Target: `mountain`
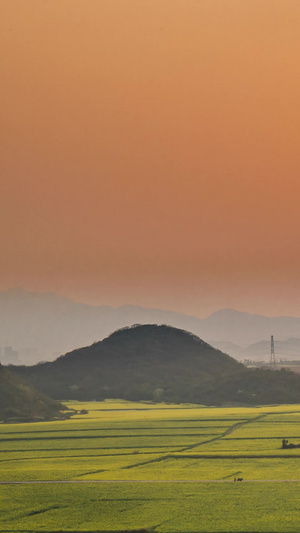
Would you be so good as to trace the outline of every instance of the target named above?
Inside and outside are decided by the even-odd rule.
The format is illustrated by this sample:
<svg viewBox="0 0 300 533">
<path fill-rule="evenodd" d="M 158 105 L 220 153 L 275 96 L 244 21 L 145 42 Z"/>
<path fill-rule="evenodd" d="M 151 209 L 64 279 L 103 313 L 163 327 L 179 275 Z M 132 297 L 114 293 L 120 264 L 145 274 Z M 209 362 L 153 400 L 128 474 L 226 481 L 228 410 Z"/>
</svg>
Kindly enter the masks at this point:
<svg viewBox="0 0 300 533">
<path fill-rule="evenodd" d="M 291 372 L 256 369 L 248 369 L 229 356 L 214 348 L 189 332 L 168 326 L 158 325 L 138 325 L 115 332 L 107 338 L 90 346 L 76 350 L 60 357 L 54 362 L 43 363 L 30 367 L 15 367 L 15 371 L 50 396 L 57 399 L 96 400 L 107 398 L 121 398 L 131 400 L 148 400 L 174 402 L 190 402 L 210 405 L 223 404 L 227 402 L 242 403 L 295 403 L 300 401 L 300 376 Z"/>
<path fill-rule="evenodd" d="M 216 348 L 229 354 L 233 357 L 239 360 L 263 361 L 267 363 L 270 361 L 270 340 L 263 340 L 243 347 L 230 342 L 214 341 L 211 344 Z M 300 338 L 290 338 L 285 340 L 277 340 L 276 343 L 275 355 L 277 361 L 283 361 L 300 360 Z"/>
<path fill-rule="evenodd" d="M 60 411 L 64 408 L 61 404 L 48 398 L 33 388 L 33 386 L 16 375 L 4 366 L 0 365 L 0 419 L 5 421 L 18 419 L 19 421 L 39 419 L 49 419 L 55 417 L 61 417 Z"/>
<path fill-rule="evenodd" d="M 55 359 L 60 355 L 81 346 L 87 345 L 104 338 L 117 329 L 137 323 L 165 323 L 198 332 L 201 320 L 197 318 L 166 311 L 130 306 L 124 306 L 117 309 L 107 306 L 94 307 L 86 304 L 73 302 L 69 299 L 52 293 L 36 293 L 17 288 L 0 293 L 0 360 L 5 364 L 18 362 L 9 349 L 5 351 L 5 347 L 12 347 L 14 351 L 18 351 L 20 362 L 25 364 Z"/>
<path fill-rule="evenodd" d="M 272 334 L 275 338 L 283 340 L 292 337 L 300 337 L 300 318 L 283 316 L 279 317 L 270 317 L 242 312 L 230 309 L 224 309 L 214 313 L 202 321 L 202 325 L 207 335 L 207 337 L 216 341 L 230 342 L 238 344 L 242 346 L 258 342 L 264 339 L 269 339 Z"/>
<path fill-rule="evenodd" d="M 278 343 L 294 339 L 293 359 L 300 358 L 300 318 L 286 317 L 266 317 L 227 309 L 221 310 L 204 319 L 169 311 L 131 306 L 116 308 L 105 306 L 94 307 L 86 304 L 73 302 L 68 298 L 51 293 L 35 293 L 16 288 L 8 291 L 0 292 L 0 360 L 3 364 L 16 363 L 18 354 L 20 363 L 31 364 L 41 361 L 52 361 L 60 355 L 104 338 L 117 329 L 135 324 L 151 323 L 168 325 L 193 332 L 210 344 L 241 360 L 250 357 L 248 345 L 266 341 L 261 351 L 255 351 L 259 358 L 268 360 L 270 349 L 270 336 L 275 335 L 275 350 L 278 358 L 285 357 L 286 345 L 279 347 Z"/>
<path fill-rule="evenodd" d="M 210 389 L 217 376 L 230 375 L 245 369 L 242 365 L 227 355 L 215 349 L 194 335 L 185 331 L 167 326 L 149 325 L 141 325 L 116 331 L 106 339 L 90 346 L 70 352 L 54 361 L 29 367 L 19 367 L 14 369 L 44 392 L 54 398 L 62 398 L 86 400 L 118 397 L 134 400 L 151 400 L 160 398 L 169 401 L 188 401 L 199 385 Z"/>
</svg>

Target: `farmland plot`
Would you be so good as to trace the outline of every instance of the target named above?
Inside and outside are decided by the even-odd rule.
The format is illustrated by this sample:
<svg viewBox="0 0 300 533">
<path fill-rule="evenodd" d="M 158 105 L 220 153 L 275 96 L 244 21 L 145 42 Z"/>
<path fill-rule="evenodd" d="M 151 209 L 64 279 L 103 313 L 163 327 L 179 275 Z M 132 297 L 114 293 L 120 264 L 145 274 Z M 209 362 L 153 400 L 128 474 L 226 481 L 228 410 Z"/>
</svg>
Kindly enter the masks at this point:
<svg viewBox="0 0 300 533">
<path fill-rule="evenodd" d="M 208 408 L 196 406 L 174 406 L 105 401 L 87 404 L 71 403 L 72 408 L 88 409 L 88 415 L 77 414 L 71 420 L 43 423 L 0 425 L 0 482 L 44 482 L 38 485 L 0 485 L 1 513 L 0 531 L 18 532 L 65 531 L 118 531 L 142 528 L 153 528 L 158 532 L 194 531 L 231 532 L 259 531 L 264 532 L 299 531 L 300 527 L 296 499 L 300 486 L 300 449 L 281 449 L 282 437 L 300 444 L 300 406 L 272 406 L 260 408 Z M 234 477 L 243 477 L 247 483 L 233 483 Z M 261 507 L 261 517 L 253 510 Z M 50 484 L 63 481 L 68 484 Z"/>
</svg>

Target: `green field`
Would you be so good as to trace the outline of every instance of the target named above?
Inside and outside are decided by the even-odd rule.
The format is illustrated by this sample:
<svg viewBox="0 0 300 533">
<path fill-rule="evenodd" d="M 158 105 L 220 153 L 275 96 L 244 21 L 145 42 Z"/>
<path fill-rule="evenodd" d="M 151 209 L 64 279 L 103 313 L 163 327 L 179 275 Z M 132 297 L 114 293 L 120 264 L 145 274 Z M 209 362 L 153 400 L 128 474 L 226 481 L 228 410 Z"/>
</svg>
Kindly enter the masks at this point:
<svg viewBox="0 0 300 533">
<path fill-rule="evenodd" d="M 300 443 L 300 406 L 294 405 L 247 408 L 211 408 L 188 405 L 172 405 L 107 401 L 84 404 L 67 402 L 74 409 L 87 409 L 89 414 L 73 416 L 70 420 L 22 424 L 0 424 L 0 482 L 21 482 L 0 485 L 0 532 L 125 531 L 142 529 L 160 532 L 292 532 L 300 531 L 300 518 L 298 510 L 298 493 L 300 489 L 300 449 L 281 449 L 281 440 L 286 437 L 291 442 Z M 234 477 L 244 477 L 244 482 L 233 483 Z"/>
</svg>

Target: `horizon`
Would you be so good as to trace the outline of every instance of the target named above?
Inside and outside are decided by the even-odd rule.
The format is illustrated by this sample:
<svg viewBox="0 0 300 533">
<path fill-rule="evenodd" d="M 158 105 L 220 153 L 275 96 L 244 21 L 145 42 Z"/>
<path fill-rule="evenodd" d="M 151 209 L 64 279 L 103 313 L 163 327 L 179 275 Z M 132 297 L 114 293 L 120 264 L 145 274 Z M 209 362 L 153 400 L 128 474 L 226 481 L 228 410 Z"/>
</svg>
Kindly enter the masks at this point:
<svg viewBox="0 0 300 533">
<path fill-rule="evenodd" d="M 115 310 L 127 307 L 133 307 L 137 308 L 167 312 L 185 315 L 186 316 L 202 320 L 220 312 L 231 312 L 242 314 L 248 314 L 254 316 L 261 316 L 267 318 L 300 318 L 300 316 L 292 315 L 271 315 L 256 313 L 252 313 L 247 311 L 229 307 L 220 308 L 213 311 L 209 314 L 204 316 L 200 316 L 182 312 L 165 308 L 149 307 L 137 304 L 137 305 L 125 303 L 118 306 L 111 305 L 106 303 L 98 304 L 89 303 L 89 301 L 79 300 L 75 299 L 70 296 L 52 291 L 47 290 L 41 291 L 26 289 L 20 286 L 15 286 L 2 290 L 0 288 L 0 294 L 11 293 L 19 293 L 38 295 L 42 296 L 45 295 L 53 296 L 61 298 L 65 298 L 75 304 L 84 304 L 95 308 L 108 307 Z"/>
</svg>

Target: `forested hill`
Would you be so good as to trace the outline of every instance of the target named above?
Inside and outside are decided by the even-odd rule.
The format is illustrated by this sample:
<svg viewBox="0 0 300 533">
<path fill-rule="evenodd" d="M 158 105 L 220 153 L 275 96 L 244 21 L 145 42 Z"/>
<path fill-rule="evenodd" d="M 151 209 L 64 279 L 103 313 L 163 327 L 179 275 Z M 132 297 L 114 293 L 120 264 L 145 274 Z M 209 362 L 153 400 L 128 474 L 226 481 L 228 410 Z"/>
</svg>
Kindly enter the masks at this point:
<svg viewBox="0 0 300 533">
<path fill-rule="evenodd" d="M 54 401 L 37 391 L 28 383 L 0 364 L 0 421 L 19 420 L 25 421 L 30 420 L 36 420 L 49 419 L 55 417 L 60 417 L 63 407 L 59 402 Z"/>
<path fill-rule="evenodd" d="M 218 376 L 231 375 L 245 369 L 242 365 L 232 358 L 213 348 L 197 337 L 185 331 L 168 326 L 146 325 L 139 325 L 117 331 L 102 341 L 95 343 L 88 347 L 76 350 L 65 355 L 50 363 L 43 363 L 30 367 L 18 367 L 18 372 L 29 380 L 38 388 L 53 398 L 85 399 L 122 398 L 133 400 L 148 400 L 189 401 L 212 389 Z"/>
<path fill-rule="evenodd" d="M 227 402 L 254 403 L 300 402 L 300 376 L 286 372 L 277 372 L 265 370 L 251 371 L 229 356 L 215 349 L 196 336 L 182 330 L 168 326 L 146 325 L 137 325 L 117 331 L 104 340 L 66 354 L 53 362 L 43 363 L 30 367 L 15 367 L 16 371 L 27 379 L 40 390 L 53 398 L 86 400 L 110 398 L 121 398 L 131 400 L 160 400 L 172 402 L 193 402 L 213 405 Z"/>
</svg>

